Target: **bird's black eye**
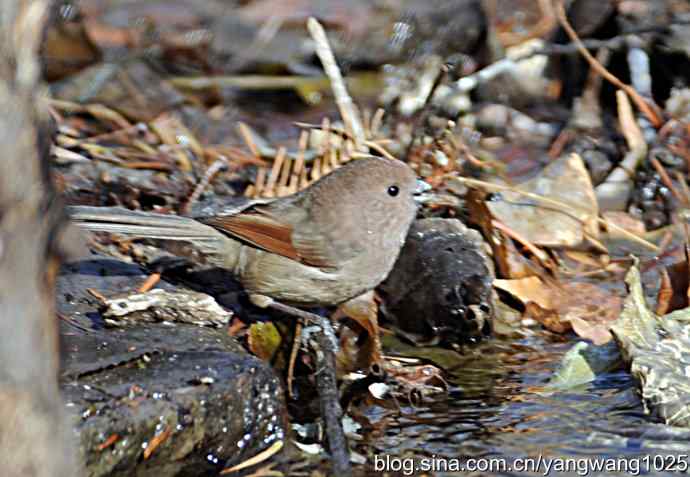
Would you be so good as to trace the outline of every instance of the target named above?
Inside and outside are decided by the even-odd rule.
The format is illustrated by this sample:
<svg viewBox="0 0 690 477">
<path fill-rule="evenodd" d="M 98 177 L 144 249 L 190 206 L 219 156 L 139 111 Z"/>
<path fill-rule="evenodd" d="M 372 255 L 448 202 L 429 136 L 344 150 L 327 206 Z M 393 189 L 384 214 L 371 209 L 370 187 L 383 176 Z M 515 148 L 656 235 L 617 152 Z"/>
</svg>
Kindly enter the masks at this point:
<svg viewBox="0 0 690 477">
<path fill-rule="evenodd" d="M 394 197 L 398 195 L 399 191 L 399 190 L 398 186 L 393 185 L 389 187 L 387 191 L 390 196 Z"/>
</svg>

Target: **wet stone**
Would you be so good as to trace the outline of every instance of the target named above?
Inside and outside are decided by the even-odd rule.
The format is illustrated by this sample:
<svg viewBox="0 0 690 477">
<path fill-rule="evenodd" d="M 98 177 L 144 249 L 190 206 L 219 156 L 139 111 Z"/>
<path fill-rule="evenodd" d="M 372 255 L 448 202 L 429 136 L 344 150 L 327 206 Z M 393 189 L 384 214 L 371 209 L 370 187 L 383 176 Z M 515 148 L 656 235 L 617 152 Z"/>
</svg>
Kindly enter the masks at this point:
<svg viewBox="0 0 690 477">
<path fill-rule="evenodd" d="M 402 333 L 414 335 L 416 342 L 436 342 L 453 347 L 478 340 L 490 333 L 494 306 L 492 286 L 493 277 L 490 263 L 483 250 L 483 242 L 479 233 L 469 229 L 458 220 L 433 218 L 414 221 L 393 271 L 379 289 L 384 299 L 384 313 Z"/>
<path fill-rule="evenodd" d="M 285 437 L 286 419 L 284 400 L 279 381 L 268 366 L 248 353 L 222 328 L 203 327 L 182 323 L 133 323 L 117 328 L 106 328 L 99 312 L 100 304 L 85 290 L 91 287 L 107 297 L 133 290 L 147 277 L 138 266 L 96 257 L 64 266 L 57 282 L 58 311 L 63 318 L 61 325 L 62 356 L 61 385 L 78 437 L 81 457 L 88 476 L 215 475 L 223 468 L 243 461 Z M 164 282 L 158 287 L 170 290 L 173 286 Z"/>
</svg>

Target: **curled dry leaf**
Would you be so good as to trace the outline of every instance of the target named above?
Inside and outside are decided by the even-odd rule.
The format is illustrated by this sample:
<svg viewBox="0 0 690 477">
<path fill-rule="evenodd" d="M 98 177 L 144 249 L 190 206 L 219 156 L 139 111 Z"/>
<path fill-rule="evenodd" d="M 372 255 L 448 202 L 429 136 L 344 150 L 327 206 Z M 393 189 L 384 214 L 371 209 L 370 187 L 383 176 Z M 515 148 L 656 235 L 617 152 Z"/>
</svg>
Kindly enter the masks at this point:
<svg viewBox="0 0 690 477">
<path fill-rule="evenodd" d="M 656 315 L 663 315 L 676 310 L 687 308 L 690 304 L 689 296 L 690 288 L 690 268 L 688 262 L 688 258 L 686 253 L 686 259 L 666 267 L 661 272 L 661 281 L 657 297 Z"/>
<path fill-rule="evenodd" d="M 593 284 L 581 282 L 571 282 L 557 285 L 546 283 L 535 276 L 516 280 L 494 280 L 494 286 L 509 293 L 525 305 L 525 314 L 538 321 L 551 331 L 558 333 L 564 333 L 572 329 L 578 336 L 589 340 L 598 345 L 608 342 L 612 337 L 608 328 L 619 317 L 622 301 L 619 297 Z"/>
<path fill-rule="evenodd" d="M 534 266 L 530 264 L 529 260 L 518 251 L 513 241 L 508 239 L 500 230 L 495 229 L 492 220 L 492 215 L 487 206 L 486 193 L 476 188 L 470 188 L 466 196 L 466 205 L 469 215 L 469 223 L 479 228 L 485 239 L 491 247 L 498 274 L 500 276 L 511 278 L 521 278 L 535 275 Z"/>
<path fill-rule="evenodd" d="M 494 286 L 499 289 L 507 292 L 512 295 L 526 305 L 529 302 L 533 302 L 543 308 L 548 309 L 553 309 L 554 305 L 552 304 L 553 294 L 551 290 L 544 283 L 540 278 L 532 276 L 527 278 L 505 280 L 501 279 L 494 280 Z"/>
</svg>

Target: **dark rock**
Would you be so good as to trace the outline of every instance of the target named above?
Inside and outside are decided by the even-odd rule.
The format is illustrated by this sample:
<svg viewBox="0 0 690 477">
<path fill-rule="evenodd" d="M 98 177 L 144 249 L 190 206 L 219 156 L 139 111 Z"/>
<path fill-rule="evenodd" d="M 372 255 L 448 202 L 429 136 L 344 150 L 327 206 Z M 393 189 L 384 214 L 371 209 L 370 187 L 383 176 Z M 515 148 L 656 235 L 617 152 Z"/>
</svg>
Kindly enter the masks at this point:
<svg viewBox="0 0 690 477">
<path fill-rule="evenodd" d="M 473 342 L 490 333 L 493 308 L 492 272 L 490 264 L 483 250 L 483 242 L 479 233 L 469 229 L 458 220 L 433 218 L 416 221 L 412 226 L 398 260 L 392 272 L 379 289 L 384 298 L 384 313 L 402 332 L 415 335 L 427 341 L 438 342 L 455 348 L 465 342 Z"/>
<path fill-rule="evenodd" d="M 605 181 L 613 167 L 613 163 L 603 151 L 590 149 L 583 152 L 582 157 L 590 173 L 593 185 L 598 185 Z"/>
<path fill-rule="evenodd" d="M 286 426 L 285 404 L 280 384 L 270 367 L 248 353 L 223 329 L 172 323 L 162 324 L 141 323 L 114 329 L 103 328 L 103 319 L 97 311 L 99 303 L 84 290 L 90 287 L 108 297 L 137 287 L 146 276 L 138 266 L 99 258 L 64 266 L 57 283 L 58 309 L 63 319 L 61 325 L 62 355 L 61 386 L 79 436 L 81 457 L 90 476 L 161 475 L 217 475 L 222 468 L 236 464 L 284 438 Z M 161 289 L 172 289 L 172 285 L 162 282 Z"/>
<path fill-rule="evenodd" d="M 300 7 L 280 11 L 277 7 L 282 3 L 268 0 L 250 3 L 233 15 L 219 16 L 212 19 L 213 41 L 210 48 L 212 65 L 223 70 L 241 65 L 245 70 L 260 70 L 270 66 L 285 65 L 296 71 L 304 69 L 310 64 L 309 56 L 314 52 L 304 48 L 306 35 L 305 26 L 309 15 L 318 18 L 327 29 L 330 42 L 336 56 L 343 66 L 354 65 L 378 65 L 405 61 L 412 57 L 427 54 L 437 54 L 444 56 L 460 52 L 469 53 L 476 50 L 486 29 L 486 20 L 480 0 L 430 0 L 423 2 L 407 0 L 380 5 L 362 0 L 350 1 L 344 10 L 341 2 L 330 0 L 301 2 Z M 257 33 L 269 18 L 289 19 L 268 43 L 261 48 L 252 49 Z"/>
<path fill-rule="evenodd" d="M 73 31 L 72 36 L 50 34 L 66 46 L 60 52 L 54 75 L 64 72 L 69 52 L 79 60 L 78 66 L 94 61 L 90 50 L 70 48 L 82 27 L 98 53 L 108 60 L 118 61 L 136 52 L 141 56 L 142 47 L 151 43 L 151 32 L 155 32 L 155 48 L 146 48 L 146 59 L 161 69 L 174 74 L 229 74 L 239 72 L 267 72 L 271 74 L 287 70 L 297 73 L 318 73 L 320 69 L 313 68 L 313 50 L 305 27 L 308 17 L 317 17 L 327 29 L 333 50 L 343 66 L 354 65 L 371 66 L 404 61 L 414 56 L 434 53 L 444 56 L 460 52 L 471 53 L 480 47 L 487 24 L 481 0 L 404 0 L 392 2 L 374 2 L 367 0 L 352 0 L 346 3 L 336 0 L 318 0 L 286 2 L 280 0 L 232 1 L 153 0 L 145 2 L 91 2 L 79 6 L 82 22 L 75 20 L 66 25 Z M 281 26 L 269 35 L 270 25 L 276 23 Z M 147 28 L 132 28 L 144 24 Z M 146 113 L 145 107 L 139 113 Z"/>
<path fill-rule="evenodd" d="M 607 0 L 575 0 L 568 10 L 568 15 L 572 25 L 579 36 L 588 36 L 592 34 L 602 27 L 609 18 L 615 13 L 616 7 L 614 2 Z"/>
</svg>

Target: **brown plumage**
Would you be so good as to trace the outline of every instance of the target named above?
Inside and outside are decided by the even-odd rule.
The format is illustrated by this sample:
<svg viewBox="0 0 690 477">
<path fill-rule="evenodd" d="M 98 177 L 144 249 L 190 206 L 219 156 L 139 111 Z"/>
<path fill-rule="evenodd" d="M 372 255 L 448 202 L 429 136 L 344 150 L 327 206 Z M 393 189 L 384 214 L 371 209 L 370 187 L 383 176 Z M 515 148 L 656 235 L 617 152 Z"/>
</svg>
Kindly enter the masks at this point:
<svg viewBox="0 0 690 477">
<path fill-rule="evenodd" d="M 256 203 L 230 214 L 193 218 L 129 211 L 118 208 L 74 207 L 69 210 L 73 220 L 87 229 L 125 234 L 131 236 L 188 241 L 208 257 L 212 263 L 228 268 L 235 274 L 255 302 L 260 303 L 266 297 L 297 306 L 336 305 L 357 297 L 375 288 L 391 270 L 417 210 L 413 195 L 428 186 L 418 181 L 410 167 L 400 161 L 378 158 L 357 159 L 337 169 L 299 193 L 269 202 Z"/>
</svg>

